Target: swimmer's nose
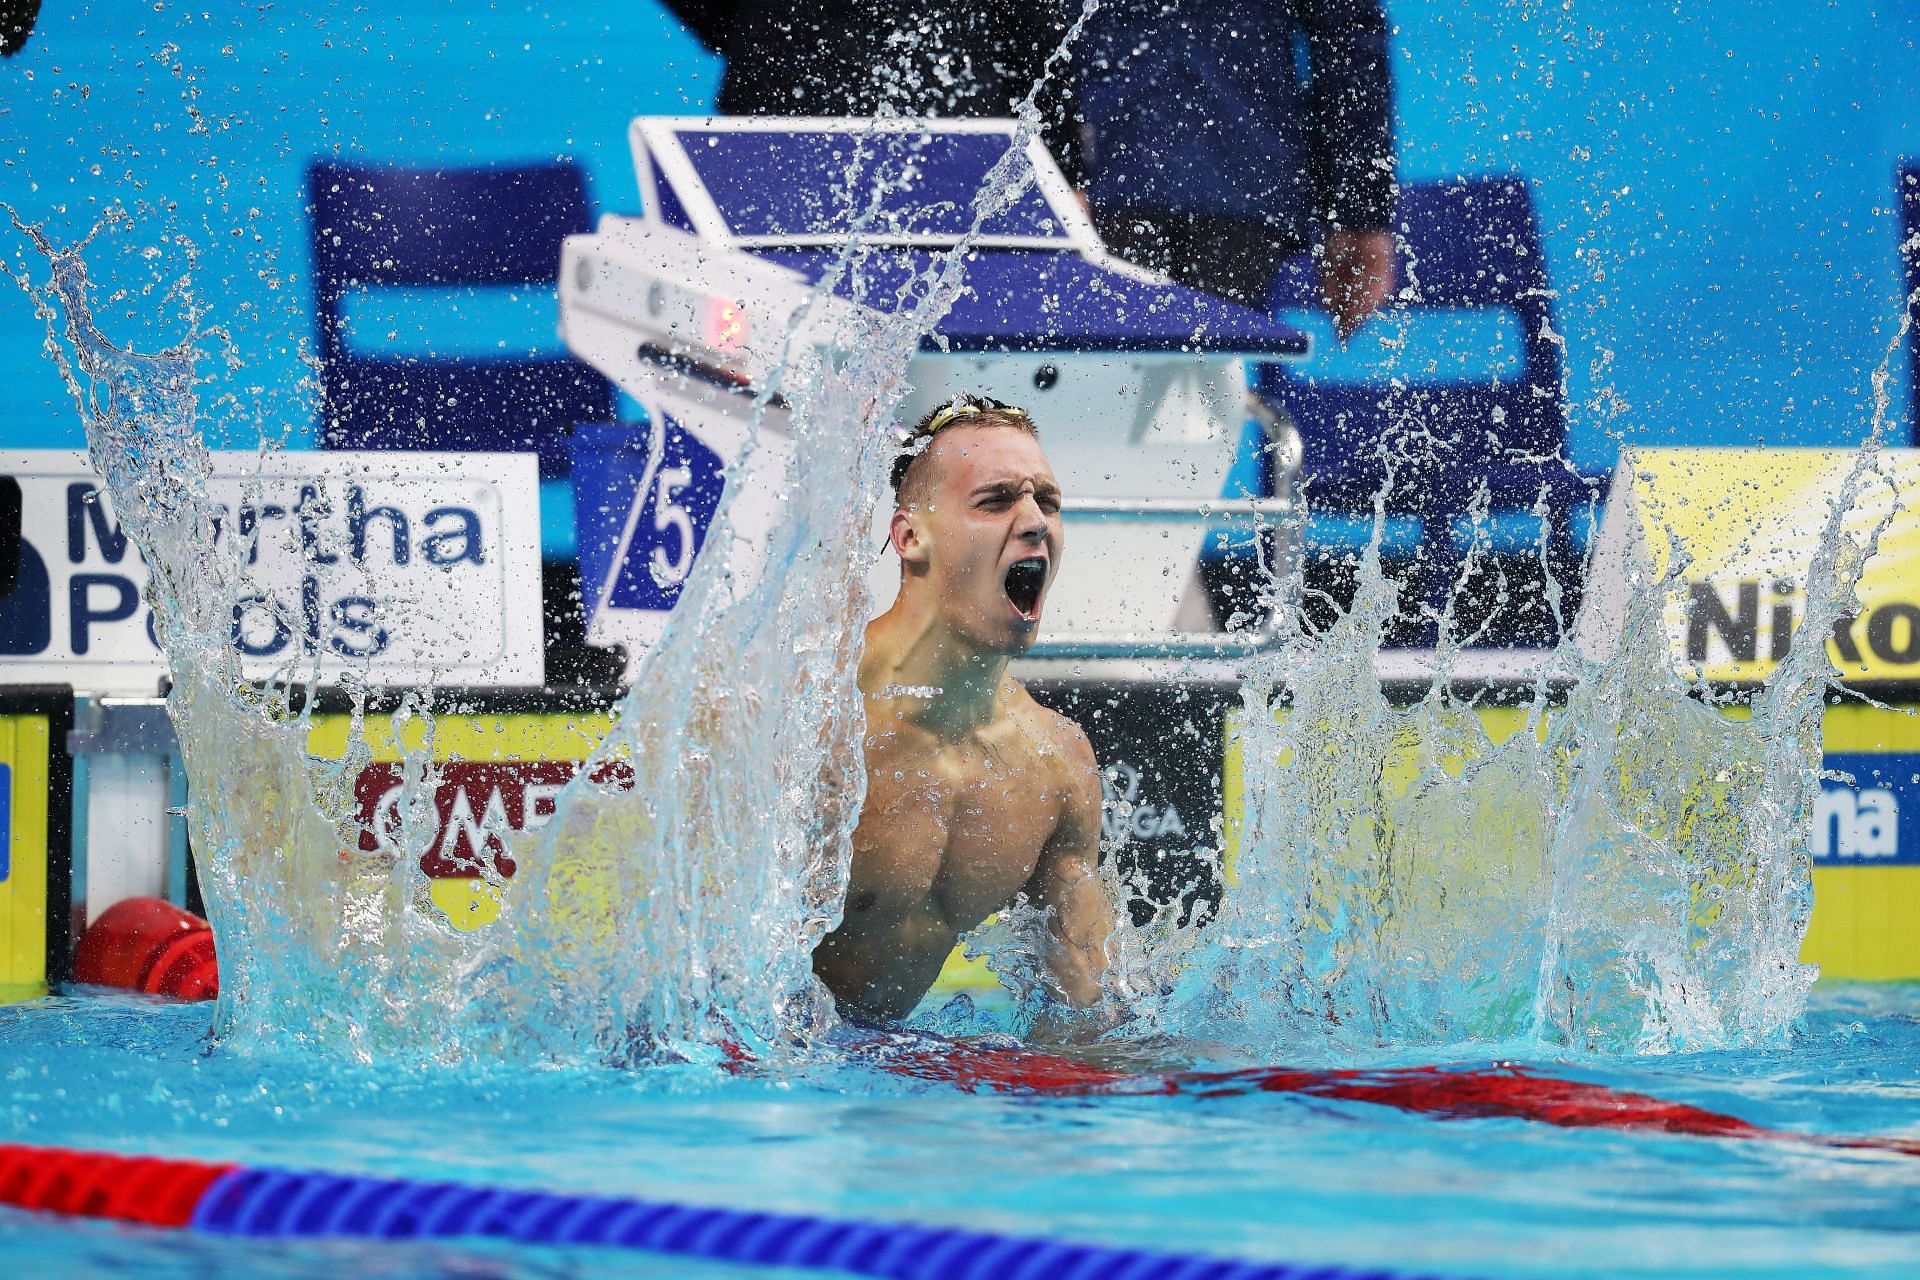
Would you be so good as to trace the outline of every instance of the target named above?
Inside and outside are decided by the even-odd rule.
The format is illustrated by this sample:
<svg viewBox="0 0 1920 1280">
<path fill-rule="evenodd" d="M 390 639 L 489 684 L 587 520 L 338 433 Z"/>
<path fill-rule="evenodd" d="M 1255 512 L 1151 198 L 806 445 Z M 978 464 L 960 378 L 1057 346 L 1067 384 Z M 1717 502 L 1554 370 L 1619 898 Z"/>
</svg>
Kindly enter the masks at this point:
<svg viewBox="0 0 1920 1280">
<path fill-rule="evenodd" d="M 1049 532 L 1049 520 L 1031 493 L 1022 496 L 1018 515 L 1017 536 L 1029 542 L 1038 543 L 1045 540 Z"/>
</svg>

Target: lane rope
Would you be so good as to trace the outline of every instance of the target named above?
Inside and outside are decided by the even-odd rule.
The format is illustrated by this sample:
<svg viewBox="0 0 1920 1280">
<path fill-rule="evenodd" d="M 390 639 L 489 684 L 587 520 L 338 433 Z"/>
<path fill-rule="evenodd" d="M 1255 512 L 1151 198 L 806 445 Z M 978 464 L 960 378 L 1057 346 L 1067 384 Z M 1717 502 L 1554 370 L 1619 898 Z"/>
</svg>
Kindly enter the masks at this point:
<svg viewBox="0 0 1920 1280">
<path fill-rule="evenodd" d="M 1402 1273 L 1313 1264 L 1260 1263 L 1188 1254 L 1152 1252 L 920 1225 L 726 1209 L 624 1198 L 574 1195 L 398 1178 L 365 1177 L 0 1143 L 0 1203 L 62 1215 L 110 1219 L 221 1236 L 267 1239 L 347 1238 L 393 1240 L 484 1238 L 536 1246 L 598 1246 L 764 1267 L 828 1269 L 889 1280 L 1420 1280 Z"/>
</svg>

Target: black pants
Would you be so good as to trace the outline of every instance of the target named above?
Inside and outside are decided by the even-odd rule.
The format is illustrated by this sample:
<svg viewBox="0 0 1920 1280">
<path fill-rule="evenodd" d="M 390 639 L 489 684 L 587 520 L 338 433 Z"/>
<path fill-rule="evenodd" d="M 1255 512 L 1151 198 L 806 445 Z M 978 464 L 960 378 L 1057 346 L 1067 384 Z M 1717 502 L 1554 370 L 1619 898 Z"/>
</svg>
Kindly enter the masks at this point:
<svg viewBox="0 0 1920 1280">
<path fill-rule="evenodd" d="M 1201 212 L 1122 207 L 1095 210 L 1093 220 L 1109 247 L 1122 258 L 1161 271 L 1182 283 L 1265 312 L 1280 262 L 1305 248 L 1261 219 Z"/>
</svg>

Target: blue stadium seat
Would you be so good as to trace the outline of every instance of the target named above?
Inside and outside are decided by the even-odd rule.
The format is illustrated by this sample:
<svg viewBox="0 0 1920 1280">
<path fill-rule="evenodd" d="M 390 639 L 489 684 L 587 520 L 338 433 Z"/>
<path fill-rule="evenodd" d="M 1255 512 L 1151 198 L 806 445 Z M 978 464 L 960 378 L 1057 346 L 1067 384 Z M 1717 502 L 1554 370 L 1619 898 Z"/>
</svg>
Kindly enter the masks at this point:
<svg viewBox="0 0 1920 1280">
<path fill-rule="evenodd" d="M 443 169 L 382 167 L 315 161 L 308 170 L 317 319 L 323 386 L 322 441 L 330 449 L 537 450 L 543 476 L 565 475 L 567 434 L 576 423 L 610 421 L 614 413 L 614 390 L 598 372 L 568 356 L 393 356 L 353 352 L 346 341 L 341 302 L 351 293 L 388 287 L 473 287 L 531 285 L 551 290 L 564 236 L 590 230 L 590 210 L 583 172 L 572 162 L 519 167 Z"/>
<path fill-rule="evenodd" d="M 1351 528 L 1353 516 L 1370 515 L 1375 495 L 1387 480 L 1381 442 L 1394 451 L 1394 486 L 1386 504 L 1398 523 L 1418 522 L 1418 562 L 1407 566 L 1412 601 L 1437 610 L 1453 591 L 1470 530 L 1460 519 L 1484 482 L 1495 513 L 1528 513 L 1544 491 L 1551 515 L 1548 552 L 1557 577 L 1578 576 L 1583 541 L 1577 524 L 1605 481 L 1573 474 L 1563 461 L 1567 433 L 1562 390 L 1562 348 L 1553 327 L 1548 277 L 1531 192 L 1522 177 L 1494 177 L 1409 185 L 1401 189 L 1398 218 L 1400 307 L 1505 310 L 1518 322 L 1521 361 L 1517 377 L 1472 380 L 1416 377 L 1342 381 L 1271 363 L 1255 368 L 1254 390 L 1289 416 L 1300 430 L 1310 507 Z M 1275 312 L 1318 307 L 1321 292 L 1312 258 L 1304 253 L 1284 263 L 1270 302 Z M 1480 637 L 1483 644 L 1548 645 L 1559 637 L 1550 617 L 1520 618 L 1510 609 Z M 1408 618 L 1389 637 L 1394 644 L 1432 644 L 1437 634 L 1431 621 Z M 1537 559 L 1537 521 L 1526 539 L 1510 538 L 1510 560 Z M 1418 437 L 1395 449 L 1396 429 L 1417 423 Z M 1473 630 L 1479 619 L 1462 619 L 1456 630 Z M 1308 550 L 1314 550 L 1316 529 L 1308 528 Z"/>
<path fill-rule="evenodd" d="M 1906 311 L 1909 323 L 1908 342 L 1910 357 L 1910 411 L 1912 415 L 1911 442 L 1920 446 L 1920 161 L 1910 161 L 1902 165 L 1897 177 L 1897 188 L 1902 210 L 1902 241 L 1901 254 L 1905 270 Z"/>
</svg>

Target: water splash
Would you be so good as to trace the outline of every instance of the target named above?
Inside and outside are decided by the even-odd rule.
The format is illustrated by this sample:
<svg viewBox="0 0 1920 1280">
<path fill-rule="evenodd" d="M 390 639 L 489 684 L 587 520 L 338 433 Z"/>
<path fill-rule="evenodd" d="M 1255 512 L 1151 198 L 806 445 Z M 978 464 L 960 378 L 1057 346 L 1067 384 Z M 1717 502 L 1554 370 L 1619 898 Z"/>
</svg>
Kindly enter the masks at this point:
<svg viewBox="0 0 1920 1280">
<path fill-rule="evenodd" d="M 1834 674 L 1826 646 L 1893 511 L 1861 533 L 1854 515 L 1868 489 L 1889 483 L 1878 454 L 1889 416 L 1882 375 L 1873 430 L 1831 505 L 1806 585 L 1807 609 L 1786 656 L 1764 687 L 1732 704 L 1673 668 L 1663 613 L 1686 565 L 1683 547 L 1663 571 L 1631 574 L 1614 640 L 1596 649 L 1577 620 L 1525 701 L 1489 712 L 1449 689 L 1447 618 L 1433 686 L 1414 706 L 1396 706 L 1384 692 L 1375 661 L 1400 588 L 1381 568 L 1382 499 L 1353 608 L 1321 635 L 1294 628 L 1277 651 L 1249 663 L 1239 719 L 1245 802 L 1236 875 L 1216 924 L 1135 966 L 1133 981 L 1160 993 L 1137 1031 L 1226 1040 L 1259 1055 L 1317 1050 L 1337 1057 L 1389 1047 L 1483 1045 L 1609 1053 L 1713 1049 L 1778 1039 L 1798 1016 L 1816 972 L 1798 959 L 1812 905 L 1808 844 L 1821 773 L 1821 717 Z M 1570 686 L 1561 706 L 1548 696 L 1547 673 Z M 1618 609 L 1621 601 L 1588 596 L 1586 611 Z M 1629 453 L 1616 473 L 1624 484 L 1635 468 Z"/>
<path fill-rule="evenodd" d="M 383 725 L 370 720 L 367 673 L 349 674 L 353 722 L 344 759 L 309 756 L 316 666 L 248 680 L 230 641 L 235 605 L 251 588 L 235 541 L 214 539 L 192 337 L 152 358 L 118 349 L 95 326 L 82 246 L 62 251 L 19 222 L 52 267 L 44 287 L 26 280 L 87 427 L 93 459 L 128 534 L 154 568 L 152 604 L 173 680 L 169 702 L 192 792 L 190 834 L 224 964 L 215 1033 L 230 1048 L 345 1052 L 366 1060 L 720 1061 L 801 1053 L 833 1017 L 811 974 L 811 948 L 837 920 L 864 786 L 862 701 L 855 682 L 863 630 L 870 522 L 893 450 L 891 416 L 909 360 L 959 294 L 972 236 L 909 276 L 866 269 L 878 255 L 858 235 L 919 168 L 910 148 L 873 157 L 855 235 L 787 336 L 784 359 L 760 391 L 754 426 L 778 404 L 790 443 L 773 531 L 747 544 L 728 492 L 665 635 L 647 654 L 611 732 L 559 797 L 555 819 L 508 849 L 520 868 L 495 927 L 465 934 L 430 904 L 421 861 L 437 840 L 434 690 L 411 691 Z M 377 735 L 401 747 L 399 818 L 377 854 L 361 854 L 352 791 Z M 1030 176 L 1023 149 L 1039 123 L 1029 97 L 1013 144 L 972 201 L 973 231 L 1018 201 Z M 733 581 L 750 555 L 759 581 L 743 593 Z M 850 308 L 832 296 L 842 286 L 868 308 Z"/>
<path fill-rule="evenodd" d="M 781 1053 L 804 1047 L 827 1019 L 808 974 L 807 953 L 836 917 L 861 790 L 859 700 L 852 682 L 864 605 L 865 512 L 881 491 L 888 415 L 909 358 L 961 286 L 961 254 L 935 264 L 879 328 L 849 331 L 819 307 L 795 330 L 776 389 L 792 407 L 795 462 L 757 592 L 735 596 L 726 553 L 705 555 L 608 739 L 566 793 L 554 823 L 513 852 L 526 871 L 508 893 L 502 926 L 462 935 L 425 902 L 420 860 L 435 836 L 432 691 L 403 702 L 385 728 L 406 749 L 396 855 L 356 856 L 349 782 L 367 757 L 368 703 L 357 699 L 348 758 L 318 765 L 307 754 L 311 707 L 293 697 L 294 670 L 269 683 L 243 680 L 225 638 L 246 574 L 232 550 L 210 540 L 191 341 L 148 357 L 117 349 L 93 327 L 83 259 L 40 241 L 54 272 L 40 303 L 89 427 L 89 444 L 128 531 L 154 568 L 154 608 L 175 674 L 171 706 L 195 792 L 192 836 L 228 966 L 218 1022 L 228 1044 L 343 1049 L 369 1059 L 519 1055 L 566 1061 Z M 1200 931 L 1163 919 L 1115 938 L 1115 1002 L 1135 1017 L 1130 1035 L 1169 1030 L 1273 1053 L 1487 1040 L 1652 1052 L 1773 1036 L 1795 1015 L 1810 976 L 1796 958 L 1808 908 L 1803 832 L 1816 788 L 1823 627 L 1811 621 L 1745 721 L 1730 719 L 1666 666 L 1660 581 L 1639 582 L 1619 646 L 1600 656 L 1562 650 L 1573 693 L 1560 709 L 1539 688 L 1498 742 L 1441 680 L 1411 709 L 1383 696 L 1375 659 L 1397 590 L 1381 568 L 1378 519 L 1355 606 L 1324 633 L 1298 632 L 1248 669 L 1242 717 L 1248 800 L 1237 879 L 1217 924 Z M 1809 590 L 1811 619 L 1839 613 L 1872 546 L 1843 537 L 1839 518 L 1874 471 L 1870 448 L 1833 513 Z M 978 939 L 1039 1012 L 1051 999 L 1032 961 L 1036 920 L 1015 910 Z M 857 246 L 823 286 L 861 275 Z M 1015 192 L 989 185 L 975 220 Z M 709 546 L 735 542 L 725 507 Z"/>
</svg>

